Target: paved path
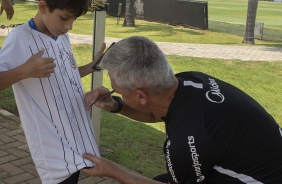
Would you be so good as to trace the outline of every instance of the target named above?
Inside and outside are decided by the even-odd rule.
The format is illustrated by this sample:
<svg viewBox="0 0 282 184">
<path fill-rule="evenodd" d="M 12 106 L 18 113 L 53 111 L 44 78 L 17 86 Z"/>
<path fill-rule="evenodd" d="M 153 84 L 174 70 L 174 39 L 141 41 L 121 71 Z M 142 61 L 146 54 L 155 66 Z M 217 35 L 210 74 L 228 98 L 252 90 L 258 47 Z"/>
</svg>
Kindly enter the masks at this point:
<svg viewBox="0 0 282 184">
<path fill-rule="evenodd" d="M 37 184 L 41 183 L 36 171 L 27 146 L 25 137 L 21 127 L 19 118 L 0 108 L 0 184 Z M 167 54 L 198 57 L 205 58 L 236 59 L 244 61 L 282 61 L 282 48 L 258 46 L 232 46 L 208 44 L 198 44 L 174 43 L 156 42 L 166 55 Z M 117 184 L 118 182 L 109 178 L 93 177 L 89 177 L 82 173 L 79 180 L 79 184 Z M 92 44 L 92 36 L 72 34 L 70 34 L 71 43 L 76 44 L 83 43 Z M 120 39 L 112 38 L 106 38 L 105 41 L 108 46 L 114 41 L 118 41 Z M 4 36 L 8 34 L 8 29 L 0 29 L 0 36 Z"/>
<path fill-rule="evenodd" d="M 185 56 L 189 56 L 203 58 L 208 58 L 231 59 L 238 59 L 244 61 L 282 61 L 282 48 L 261 46 L 230 46 L 226 45 L 206 44 L 201 44 L 179 43 L 157 42 L 157 44 L 165 54 L 174 55 Z M 87 35 L 83 35 L 73 34 L 70 33 L 70 39 L 73 44 L 77 44 L 84 43 L 92 44 L 92 36 Z M 121 39 L 111 38 L 106 37 L 105 41 L 108 46 L 113 42 Z"/>
<path fill-rule="evenodd" d="M 0 184 L 40 184 L 41 182 L 37 173 L 33 162 L 31 158 L 30 154 L 23 131 L 20 125 L 20 121 L 18 117 L 0 108 Z M 82 172 L 81 172 L 79 180 L 79 184 L 118 184 L 120 183 L 110 178 L 94 177 L 90 177 Z"/>
<path fill-rule="evenodd" d="M 282 61 L 282 48 L 275 47 L 257 46 L 256 45 L 252 46 L 233 46 L 227 45 L 205 44 L 201 44 L 179 43 L 157 42 L 158 45 L 162 50 L 165 54 L 197 57 L 204 58 L 208 58 L 231 59 L 236 59 L 244 61 Z M 92 44 L 92 35 L 82 35 L 69 33 L 70 37 L 71 43 L 76 44 L 84 43 L 88 44 Z M 106 37 L 105 40 L 106 44 L 109 45 L 114 41 L 121 40 L 116 38 L 110 38 Z M 0 35 L 4 36 L 8 34 L 9 29 L 0 29 Z"/>
</svg>

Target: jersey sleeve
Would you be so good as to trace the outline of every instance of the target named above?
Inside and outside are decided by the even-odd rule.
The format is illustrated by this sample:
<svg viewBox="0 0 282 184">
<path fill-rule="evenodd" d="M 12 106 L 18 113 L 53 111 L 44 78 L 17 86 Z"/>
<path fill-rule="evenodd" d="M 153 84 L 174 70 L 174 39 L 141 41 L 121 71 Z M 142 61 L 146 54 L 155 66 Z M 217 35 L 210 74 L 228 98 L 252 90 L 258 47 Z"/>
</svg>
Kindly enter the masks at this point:
<svg viewBox="0 0 282 184">
<path fill-rule="evenodd" d="M 28 58 L 28 40 L 27 36 L 24 31 L 20 31 L 17 27 L 9 33 L 4 42 L 0 52 L 0 72 L 2 72 L 10 70 L 24 63 Z"/>
</svg>

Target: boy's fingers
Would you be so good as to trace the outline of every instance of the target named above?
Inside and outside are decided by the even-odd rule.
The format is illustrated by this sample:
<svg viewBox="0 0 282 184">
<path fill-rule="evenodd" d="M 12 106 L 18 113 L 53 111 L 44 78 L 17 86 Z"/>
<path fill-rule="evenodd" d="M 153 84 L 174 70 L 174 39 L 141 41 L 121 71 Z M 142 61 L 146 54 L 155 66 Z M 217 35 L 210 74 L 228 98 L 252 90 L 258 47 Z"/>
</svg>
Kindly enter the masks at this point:
<svg viewBox="0 0 282 184">
<path fill-rule="evenodd" d="M 38 58 L 42 57 L 42 56 L 44 53 L 45 52 L 43 48 L 42 50 L 38 51 L 37 53 L 32 56 L 33 57 Z M 54 61 L 54 59 L 50 57 L 45 57 L 47 58 L 41 58 L 44 59 L 45 62 L 48 63 L 52 63 L 56 64 L 52 61 Z"/>
<path fill-rule="evenodd" d="M 47 62 L 50 63 L 54 63 L 55 65 L 54 60 L 54 59 L 50 57 L 46 58 L 42 58 Z"/>
<path fill-rule="evenodd" d="M 44 49 L 41 50 L 37 52 L 37 53 L 32 56 L 36 57 L 41 57 L 44 53 Z"/>
<path fill-rule="evenodd" d="M 103 43 L 99 51 L 98 52 L 100 56 L 102 56 L 104 51 L 106 47 L 106 45 L 107 44 Z"/>
</svg>

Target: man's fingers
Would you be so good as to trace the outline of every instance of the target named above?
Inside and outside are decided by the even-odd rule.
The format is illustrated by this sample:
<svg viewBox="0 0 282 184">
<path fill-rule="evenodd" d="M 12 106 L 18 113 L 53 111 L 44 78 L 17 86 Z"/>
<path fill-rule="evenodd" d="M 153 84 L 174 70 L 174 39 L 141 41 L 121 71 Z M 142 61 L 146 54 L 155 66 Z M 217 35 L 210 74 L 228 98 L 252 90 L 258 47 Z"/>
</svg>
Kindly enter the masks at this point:
<svg viewBox="0 0 282 184">
<path fill-rule="evenodd" d="M 88 153 L 84 153 L 83 156 L 84 158 L 91 161 L 95 163 L 97 160 L 97 158 L 93 155 Z"/>
<path fill-rule="evenodd" d="M 85 168 L 81 170 L 83 171 L 83 172 L 89 175 L 96 176 L 92 174 L 92 168 Z"/>
<path fill-rule="evenodd" d="M 84 153 L 82 156 L 86 159 L 87 159 L 91 161 L 92 161 L 92 155 L 88 153 Z"/>
</svg>

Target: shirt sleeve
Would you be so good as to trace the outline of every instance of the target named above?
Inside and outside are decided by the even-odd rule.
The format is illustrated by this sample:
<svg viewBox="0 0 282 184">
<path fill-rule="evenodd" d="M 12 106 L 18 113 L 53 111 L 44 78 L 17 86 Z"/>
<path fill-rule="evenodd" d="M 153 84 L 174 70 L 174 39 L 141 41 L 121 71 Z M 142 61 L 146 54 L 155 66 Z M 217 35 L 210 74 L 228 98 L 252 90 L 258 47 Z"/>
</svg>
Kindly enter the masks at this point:
<svg viewBox="0 0 282 184">
<path fill-rule="evenodd" d="M 6 38 L 1 49 L 0 54 L 0 72 L 2 72 L 10 70 L 24 63 L 28 58 L 28 41 L 27 36 L 26 36 L 24 31 L 21 31 L 16 28 L 12 30 Z"/>
</svg>

